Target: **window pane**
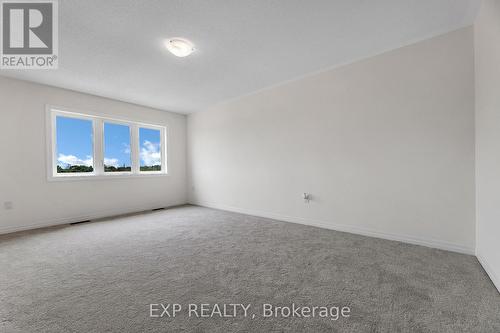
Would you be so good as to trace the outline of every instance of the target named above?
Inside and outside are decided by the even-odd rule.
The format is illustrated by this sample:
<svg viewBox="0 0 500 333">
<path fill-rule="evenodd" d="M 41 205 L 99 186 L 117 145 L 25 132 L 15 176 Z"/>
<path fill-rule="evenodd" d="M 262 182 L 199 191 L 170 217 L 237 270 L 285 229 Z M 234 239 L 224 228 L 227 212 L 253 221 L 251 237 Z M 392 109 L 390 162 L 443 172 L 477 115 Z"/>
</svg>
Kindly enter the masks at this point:
<svg viewBox="0 0 500 333">
<path fill-rule="evenodd" d="M 139 128 L 140 155 L 140 171 L 161 171 L 161 134 L 160 130 L 144 128 Z"/>
<path fill-rule="evenodd" d="M 129 126 L 104 122 L 104 168 L 105 172 L 130 172 L 131 170 L 130 134 L 130 130 Z"/>
<path fill-rule="evenodd" d="M 57 165 L 57 173 L 86 173 L 93 172 L 93 124 L 91 120 L 87 120 L 58 116 L 56 118 L 56 143 Z"/>
</svg>

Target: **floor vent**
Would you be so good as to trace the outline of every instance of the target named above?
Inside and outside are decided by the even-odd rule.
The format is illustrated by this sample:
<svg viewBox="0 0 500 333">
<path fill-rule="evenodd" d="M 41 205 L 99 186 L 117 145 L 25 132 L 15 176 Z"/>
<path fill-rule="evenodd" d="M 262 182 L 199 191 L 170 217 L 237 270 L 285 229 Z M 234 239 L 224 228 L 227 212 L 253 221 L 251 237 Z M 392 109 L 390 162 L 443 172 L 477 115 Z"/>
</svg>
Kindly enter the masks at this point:
<svg viewBox="0 0 500 333">
<path fill-rule="evenodd" d="M 70 223 L 70 225 L 76 225 L 90 222 L 90 220 L 84 220 L 86 221 L 82 221 Z"/>
</svg>

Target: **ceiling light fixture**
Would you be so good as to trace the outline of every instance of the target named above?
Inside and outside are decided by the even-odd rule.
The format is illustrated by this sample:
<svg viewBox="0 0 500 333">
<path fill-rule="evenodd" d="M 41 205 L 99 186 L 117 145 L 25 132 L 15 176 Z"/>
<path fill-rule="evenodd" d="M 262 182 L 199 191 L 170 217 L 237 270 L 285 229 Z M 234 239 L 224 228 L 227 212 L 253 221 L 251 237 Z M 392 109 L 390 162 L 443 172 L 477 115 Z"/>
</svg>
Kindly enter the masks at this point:
<svg viewBox="0 0 500 333">
<path fill-rule="evenodd" d="M 169 52 L 173 54 L 178 57 L 185 57 L 189 55 L 196 50 L 193 43 L 186 39 L 182 38 L 176 38 L 178 37 L 174 38 L 171 38 L 165 41 L 165 46 Z"/>
</svg>

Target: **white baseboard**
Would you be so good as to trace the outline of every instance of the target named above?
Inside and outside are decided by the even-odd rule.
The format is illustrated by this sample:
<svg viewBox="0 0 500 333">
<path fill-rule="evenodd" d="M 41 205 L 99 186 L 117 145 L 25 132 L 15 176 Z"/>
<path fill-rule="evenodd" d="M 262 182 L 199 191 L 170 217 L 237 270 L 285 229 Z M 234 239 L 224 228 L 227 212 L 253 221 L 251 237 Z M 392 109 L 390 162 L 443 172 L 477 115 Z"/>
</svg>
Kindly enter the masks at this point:
<svg viewBox="0 0 500 333">
<path fill-rule="evenodd" d="M 492 267 L 486 259 L 479 252 L 475 254 L 479 262 L 482 266 L 499 292 L 500 294 L 500 276 L 497 275 L 494 271 Z"/>
<path fill-rule="evenodd" d="M 474 249 L 460 245 L 440 240 L 428 239 L 421 239 L 406 235 L 393 234 L 354 226 L 338 224 L 334 224 L 324 221 L 308 219 L 261 211 L 230 206 L 207 202 L 193 202 L 191 204 L 212 208 L 268 218 L 317 227 L 367 236 L 403 242 L 467 254 L 474 255 L 475 253 Z M 81 216 L 72 216 L 35 222 L 37 223 L 15 226 L 8 226 L 4 227 L 0 226 L 0 234 L 4 234 L 27 230 L 60 225 L 81 221 L 90 220 L 133 213 L 151 210 L 156 208 L 171 207 L 186 204 L 185 202 L 164 206 L 160 204 L 145 206 L 129 207 L 89 213 Z M 496 286 L 500 285 L 495 281 Z"/>
<path fill-rule="evenodd" d="M 17 226 L 0 226 L 0 234 L 6 234 L 16 232 L 49 227 L 67 224 L 77 222 L 104 218 L 129 214 L 153 210 L 159 208 L 169 208 L 186 204 L 186 202 L 181 202 L 181 203 L 148 205 L 131 207 L 129 206 L 125 208 L 121 207 L 116 209 L 94 212 L 88 214 L 77 216 L 70 216 L 61 218 L 51 219 L 30 224 L 25 224 Z"/>
<path fill-rule="evenodd" d="M 323 228 L 327 229 L 373 237 L 429 247 L 471 255 L 475 255 L 475 249 L 465 246 L 441 240 L 429 239 L 422 239 L 407 235 L 395 234 L 385 232 L 366 228 L 340 224 L 335 224 L 325 221 L 302 218 L 250 209 L 235 207 L 202 201 L 192 201 L 190 204 L 211 208 L 251 215 L 278 220 Z"/>
</svg>

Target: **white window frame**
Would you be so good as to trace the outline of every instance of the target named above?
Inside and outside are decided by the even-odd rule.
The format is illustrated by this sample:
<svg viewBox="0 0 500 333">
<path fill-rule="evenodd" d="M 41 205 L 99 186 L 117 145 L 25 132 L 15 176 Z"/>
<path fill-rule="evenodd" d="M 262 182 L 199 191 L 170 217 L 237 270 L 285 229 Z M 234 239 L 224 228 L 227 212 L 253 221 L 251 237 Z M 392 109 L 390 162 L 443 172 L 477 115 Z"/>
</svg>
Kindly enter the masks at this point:
<svg viewBox="0 0 500 333">
<path fill-rule="evenodd" d="M 115 117 L 97 113 L 78 110 L 62 107 L 50 105 L 46 105 L 47 172 L 48 181 L 73 180 L 106 179 L 157 176 L 163 176 L 168 175 L 168 161 L 167 157 L 168 145 L 168 131 L 167 126 L 144 123 L 139 121 Z M 91 120 L 93 125 L 93 172 L 85 173 L 57 173 L 56 120 L 57 116 L 86 120 Z M 130 130 L 131 166 L 131 172 L 105 172 L 104 168 L 104 122 L 129 126 Z M 160 131 L 161 165 L 161 171 L 140 171 L 140 157 L 139 128 L 155 129 Z"/>
</svg>

